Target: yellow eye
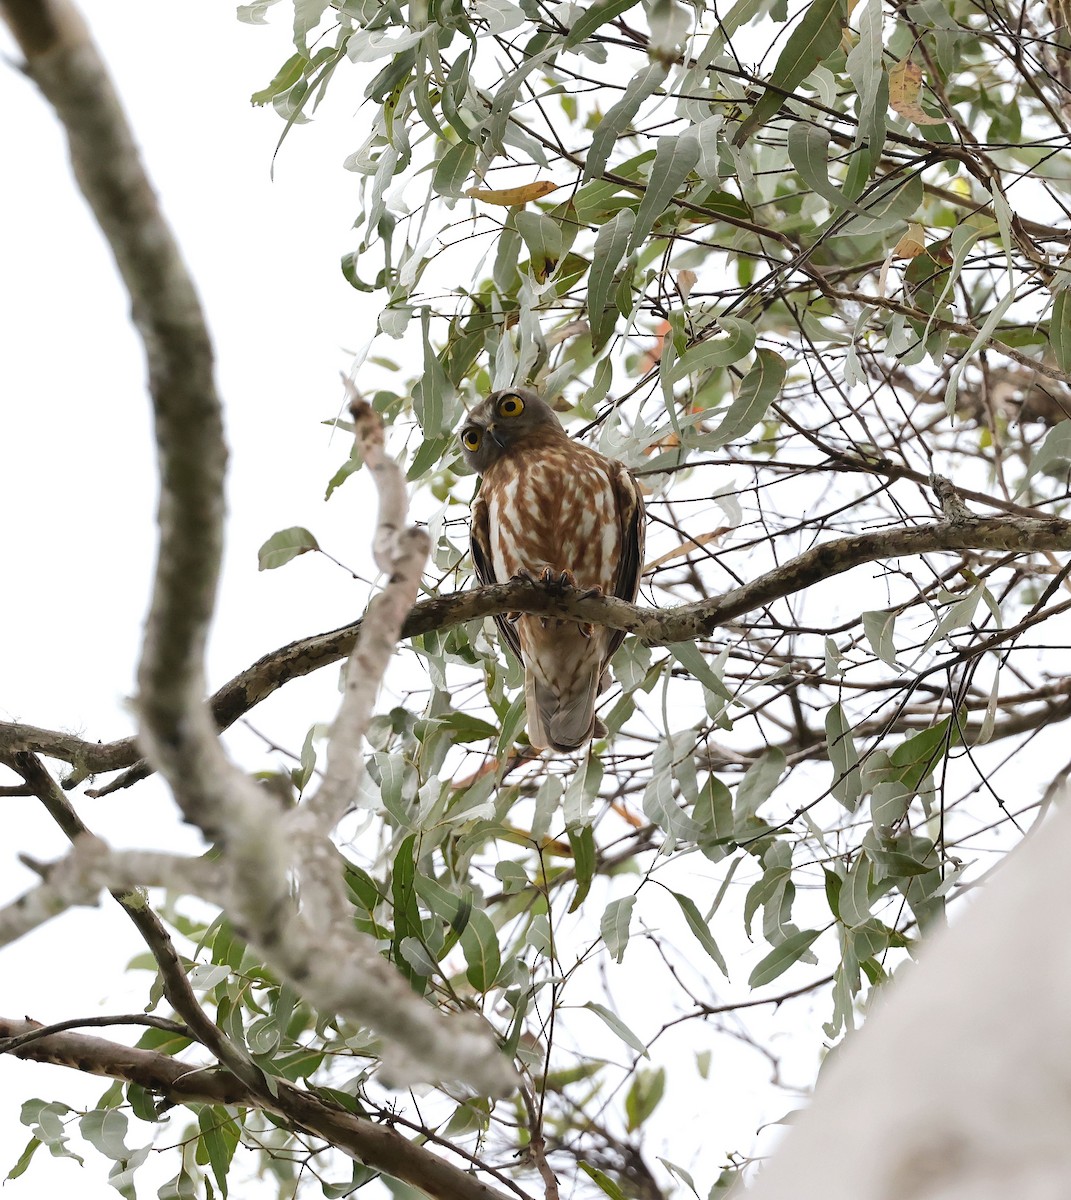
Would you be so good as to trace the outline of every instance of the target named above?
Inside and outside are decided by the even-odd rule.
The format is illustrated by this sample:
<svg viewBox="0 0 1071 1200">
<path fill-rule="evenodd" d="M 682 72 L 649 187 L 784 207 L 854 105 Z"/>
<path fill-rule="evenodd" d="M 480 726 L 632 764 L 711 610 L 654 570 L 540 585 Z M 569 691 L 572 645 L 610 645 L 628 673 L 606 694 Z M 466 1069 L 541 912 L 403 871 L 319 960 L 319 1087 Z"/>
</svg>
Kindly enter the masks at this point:
<svg viewBox="0 0 1071 1200">
<path fill-rule="evenodd" d="M 479 447 L 481 439 L 481 435 L 479 430 L 471 427 L 464 430 L 461 437 L 462 443 L 465 448 L 470 451 L 476 451 Z"/>
<path fill-rule="evenodd" d="M 510 394 L 503 397 L 498 404 L 498 411 L 500 416 L 507 417 L 515 417 L 520 415 L 524 409 L 524 402 L 520 397 L 514 394 Z"/>
</svg>

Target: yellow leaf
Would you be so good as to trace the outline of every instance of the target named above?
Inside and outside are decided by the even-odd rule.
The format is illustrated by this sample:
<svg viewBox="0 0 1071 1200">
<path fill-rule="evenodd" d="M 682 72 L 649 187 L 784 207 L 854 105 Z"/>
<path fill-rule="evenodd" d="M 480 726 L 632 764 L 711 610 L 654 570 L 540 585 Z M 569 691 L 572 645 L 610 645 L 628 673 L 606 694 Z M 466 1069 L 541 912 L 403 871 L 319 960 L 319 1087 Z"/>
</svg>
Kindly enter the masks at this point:
<svg viewBox="0 0 1071 1200">
<path fill-rule="evenodd" d="M 730 527 L 723 526 L 709 532 L 697 535 L 694 539 L 690 539 L 679 546 L 644 564 L 644 573 L 663 565 L 678 558 L 685 557 L 707 544 L 720 538 L 730 531 Z"/>
<path fill-rule="evenodd" d="M 889 73 L 889 106 L 902 117 L 920 126 L 946 123 L 947 118 L 931 116 L 922 109 L 919 99 L 921 93 L 923 76 L 922 69 L 909 59 L 905 59 L 895 65 Z"/>
<path fill-rule="evenodd" d="M 900 238 L 893 251 L 893 257 L 897 259 L 912 259 L 925 252 L 925 233 L 923 227 L 917 223 L 911 223 L 904 235 Z"/>
<path fill-rule="evenodd" d="M 469 197 L 493 205 L 512 207 L 525 204 L 538 199 L 558 189 L 559 185 L 547 180 L 512 188 L 492 190 L 469 188 L 465 194 Z"/>
</svg>

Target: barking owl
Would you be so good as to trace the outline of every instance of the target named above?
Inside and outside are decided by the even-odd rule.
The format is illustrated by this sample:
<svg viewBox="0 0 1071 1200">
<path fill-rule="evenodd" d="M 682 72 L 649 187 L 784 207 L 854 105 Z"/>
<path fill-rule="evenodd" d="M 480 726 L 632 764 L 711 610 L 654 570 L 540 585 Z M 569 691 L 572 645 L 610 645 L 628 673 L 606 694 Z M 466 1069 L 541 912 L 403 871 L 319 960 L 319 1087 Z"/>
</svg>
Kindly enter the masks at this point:
<svg viewBox="0 0 1071 1200">
<path fill-rule="evenodd" d="M 486 585 L 519 576 L 594 590 L 632 602 L 637 596 L 642 568 L 645 531 L 644 503 L 636 481 L 623 465 L 571 439 L 548 404 L 531 390 L 515 388 L 493 393 L 470 413 L 459 434 L 465 460 L 483 479 L 471 509 L 471 552 L 477 576 Z M 503 638 L 524 665 L 528 734 L 533 747 L 568 752 L 584 746 L 596 732 L 595 699 L 608 686 L 607 663 L 625 636 L 622 632 L 560 619 L 514 614 L 494 618 Z"/>
</svg>

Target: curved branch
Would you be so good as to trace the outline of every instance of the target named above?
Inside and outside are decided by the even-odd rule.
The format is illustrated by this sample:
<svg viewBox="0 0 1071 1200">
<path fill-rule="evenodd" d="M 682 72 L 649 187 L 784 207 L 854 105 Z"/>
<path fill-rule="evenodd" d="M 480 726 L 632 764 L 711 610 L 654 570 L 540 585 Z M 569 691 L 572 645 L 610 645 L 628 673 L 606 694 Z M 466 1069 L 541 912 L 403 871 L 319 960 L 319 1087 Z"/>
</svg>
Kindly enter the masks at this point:
<svg viewBox="0 0 1071 1200">
<path fill-rule="evenodd" d="M 136 1084 L 171 1101 L 237 1105 L 273 1112 L 342 1150 L 352 1158 L 415 1187 L 434 1200 L 507 1200 L 506 1195 L 412 1142 L 394 1130 L 350 1114 L 279 1078 L 273 1081 L 274 1098 L 269 1099 L 251 1091 L 229 1071 L 213 1067 L 198 1067 L 156 1051 L 133 1048 L 83 1033 L 57 1032 L 14 1043 L 9 1052 L 21 1059 L 49 1063 Z M 37 1022 L 0 1017 L 0 1039 L 20 1039 L 41 1029 Z"/>
<path fill-rule="evenodd" d="M 574 591 L 550 594 L 539 585 L 522 580 L 432 597 L 413 606 L 402 628 L 402 638 L 413 638 L 469 621 L 512 611 L 577 619 L 628 631 L 652 646 L 707 637 L 719 627 L 750 612 L 868 562 L 935 552 L 1001 551 L 1017 553 L 1071 552 L 1071 520 L 1014 516 L 947 521 L 845 537 L 822 543 L 746 584 L 700 602 L 672 608 L 646 608 L 608 597 L 579 598 Z M 222 686 L 211 698 L 209 707 L 221 731 L 289 682 L 344 659 L 352 650 L 363 623 L 358 621 L 337 629 L 297 640 L 267 654 Z M 96 796 L 128 786 L 150 773 L 148 766 L 138 763 L 137 745 L 131 737 L 103 744 L 25 725 L 0 723 L 0 750 L 30 749 L 72 763 L 77 768 L 67 787 L 95 772 L 134 767 L 106 787 L 88 794 Z"/>
</svg>

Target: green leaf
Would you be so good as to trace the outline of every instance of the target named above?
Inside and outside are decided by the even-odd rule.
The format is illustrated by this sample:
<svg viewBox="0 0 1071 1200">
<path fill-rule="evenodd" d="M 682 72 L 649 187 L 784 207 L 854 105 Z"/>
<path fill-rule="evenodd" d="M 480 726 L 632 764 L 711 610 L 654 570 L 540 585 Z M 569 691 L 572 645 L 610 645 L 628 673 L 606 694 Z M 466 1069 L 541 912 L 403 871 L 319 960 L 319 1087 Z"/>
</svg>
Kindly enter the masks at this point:
<svg viewBox="0 0 1071 1200">
<path fill-rule="evenodd" d="M 889 666 L 899 669 L 893 637 L 896 616 L 895 612 L 870 611 L 861 613 L 864 633 L 874 653 Z"/>
<path fill-rule="evenodd" d="M 302 51 L 305 47 L 308 36 L 318 25 L 328 4 L 328 0 L 294 0 L 294 44 Z"/>
<path fill-rule="evenodd" d="M 612 1200 L 629 1200 L 618 1184 L 602 1171 L 584 1161 L 580 1161 L 579 1165 L 581 1170 L 591 1178 L 602 1191 Z"/>
<path fill-rule="evenodd" d="M 28 1167 L 33 1156 L 43 1143 L 37 1137 L 31 1137 L 16 1163 L 5 1177 L 5 1181 L 15 1179 L 22 1175 Z"/>
<path fill-rule="evenodd" d="M 716 338 L 709 338 L 688 349 L 673 366 L 669 374 L 672 382 L 710 369 L 726 366 L 736 362 L 748 355 L 754 347 L 757 334 L 752 324 L 739 318 L 725 316 L 718 319 L 719 331 L 727 336 Z"/>
<path fill-rule="evenodd" d="M 787 365 L 780 355 L 768 349 L 759 349 L 754 363 L 743 379 L 734 400 L 714 430 L 689 442 L 699 449 L 714 449 L 743 437 L 764 418 L 766 411 L 779 394 L 787 373 Z"/>
<path fill-rule="evenodd" d="M 578 909 L 589 892 L 595 873 L 597 858 L 597 853 L 592 829 L 590 825 L 576 827 L 570 826 L 567 831 L 573 855 L 577 888 L 576 893 L 568 911 L 573 912 Z"/>
<path fill-rule="evenodd" d="M 344 876 L 351 900 L 360 915 L 358 925 L 377 938 L 389 937 L 391 932 L 378 922 L 374 914 L 384 898 L 377 884 L 368 873 L 358 866 L 347 861 L 344 868 Z"/>
<path fill-rule="evenodd" d="M 830 790 L 833 796 L 849 811 L 854 811 L 862 792 L 862 784 L 859 767 L 859 758 L 850 726 L 845 717 L 840 702 L 831 706 L 825 717 L 825 728 L 829 760 L 833 770 L 833 779 Z"/>
<path fill-rule="evenodd" d="M 815 67 L 833 54 L 839 47 L 846 18 L 844 0 L 813 0 L 803 18 L 790 34 L 771 74 L 768 87 L 738 130 L 733 140 L 735 146 L 740 146 L 779 111 L 785 100 L 785 92 L 791 93 L 811 72 Z"/>
<path fill-rule="evenodd" d="M 551 272 L 563 253 L 562 227 L 555 220 L 545 214 L 534 212 L 520 211 L 515 214 L 515 225 L 529 251 L 532 273 L 538 279 L 543 279 Z"/>
<path fill-rule="evenodd" d="M 839 908 L 839 918 L 847 926 L 851 927 L 863 925 L 870 917 L 870 894 L 871 864 L 866 852 L 860 851 L 856 857 L 841 888 Z"/>
<path fill-rule="evenodd" d="M 661 1066 L 654 1070 L 637 1070 L 625 1098 L 625 1109 L 627 1120 L 627 1132 L 632 1133 L 639 1129 L 653 1113 L 665 1092 L 665 1071 Z"/>
<path fill-rule="evenodd" d="M 642 805 L 644 814 L 674 840 L 685 842 L 697 842 L 703 831 L 696 821 L 682 808 L 675 794 L 675 765 L 679 765 L 679 757 L 675 750 L 675 737 L 662 739 L 654 753 L 650 778 L 645 788 Z M 690 746 L 687 754 L 690 758 L 693 750 Z M 694 733 L 691 741 L 694 748 Z"/>
<path fill-rule="evenodd" d="M 638 5 L 639 0 L 602 0 L 585 9 L 572 23 L 564 43 L 563 49 L 571 49 L 586 41 L 598 29 L 630 9 Z"/>
<path fill-rule="evenodd" d="M 441 363 L 431 343 L 429 332 L 431 309 L 426 306 L 421 309 L 421 325 L 423 349 L 423 369 L 413 388 L 413 410 L 427 441 L 450 436 L 445 418 L 446 401 L 453 396 L 453 389 L 446 376 Z"/>
<path fill-rule="evenodd" d="M 1071 372 L 1071 290 L 1064 288 L 1056 293 L 1053 303 L 1049 326 L 1049 340 L 1059 369 L 1066 374 Z"/>
<path fill-rule="evenodd" d="M 263 543 L 258 552 L 258 571 L 273 569 L 281 566 L 302 554 L 320 549 L 317 541 L 311 532 L 302 527 L 295 526 L 278 531 Z"/>
<path fill-rule="evenodd" d="M 646 1058 L 650 1057 L 647 1049 L 637 1036 L 618 1016 L 602 1005 L 592 1001 L 588 1001 L 582 1006 L 597 1014 L 611 1030 L 623 1041 L 634 1050 Z"/>
<path fill-rule="evenodd" d="M 756 965 L 749 978 L 749 987 L 757 988 L 775 979 L 806 954 L 810 947 L 820 934 L 822 930 L 803 930 L 794 934 L 777 946 Z"/>
<path fill-rule="evenodd" d="M 711 773 L 700 789 L 698 798 L 692 808 L 691 815 L 701 828 L 702 832 L 697 839 L 701 849 L 716 848 L 721 852 L 715 856 L 715 861 L 724 856 L 733 841 L 735 826 L 731 793 L 726 785 Z"/>
<path fill-rule="evenodd" d="M 729 975 L 725 961 L 706 923 L 703 919 L 695 903 L 688 896 L 675 892 L 671 892 L 684 914 L 690 928 L 704 950 L 728 979 Z"/>
<path fill-rule="evenodd" d="M 481 992 L 489 991 L 501 967 L 501 957 L 497 932 L 489 916 L 480 909 L 473 909 L 467 924 L 461 933 L 460 941 L 467 965 L 466 976 L 474 988 Z"/>
<path fill-rule="evenodd" d="M 104 1156 L 113 1160 L 129 1157 L 130 1151 L 125 1142 L 128 1125 L 126 1114 L 114 1108 L 92 1110 L 84 1115 L 79 1122 L 79 1130 L 82 1136 Z"/>
<path fill-rule="evenodd" d="M 22 1123 L 31 1127 L 32 1131 L 39 1141 L 48 1146 L 50 1153 L 56 1157 L 70 1157 L 84 1165 L 84 1160 L 78 1155 L 67 1148 L 67 1139 L 62 1118 L 73 1111 L 69 1106 L 61 1102 L 46 1102 L 37 1098 L 26 1101 L 21 1107 L 20 1118 Z"/>
<path fill-rule="evenodd" d="M 596 129 L 586 160 L 584 176 L 585 181 L 601 176 L 605 170 L 611 152 L 636 115 L 642 103 L 660 87 L 668 75 L 668 67 L 653 61 L 638 71 L 629 83 L 621 99 L 606 112 Z"/>
<path fill-rule="evenodd" d="M 768 747 L 755 761 L 745 774 L 738 787 L 734 809 L 734 819 L 738 829 L 757 813 L 757 809 L 774 791 L 785 769 L 786 763 L 784 752 L 776 747 Z"/>
<path fill-rule="evenodd" d="M 628 246 L 629 253 L 636 251 L 642 244 L 658 219 L 670 208 L 672 200 L 698 162 L 700 149 L 698 139 L 689 131 L 684 134 L 660 137 L 657 142 L 656 155 L 645 191 L 638 210 Z"/>
<path fill-rule="evenodd" d="M 574 772 L 562 799 L 562 815 L 568 829 L 590 826 L 590 812 L 594 798 L 598 793 L 603 776 L 603 768 L 598 756 L 589 753 L 582 765 Z"/>
<path fill-rule="evenodd" d="M 253 93 L 250 99 L 253 106 L 261 106 L 271 103 L 274 97 L 287 91 L 303 76 L 305 66 L 308 61 L 306 56 L 296 52 L 286 61 L 273 78 L 266 88 Z"/>
<path fill-rule="evenodd" d="M 392 938 L 392 952 L 395 963 L 409 980 L 415 991 L 422 994 L 426 986 L 426 978 L 419 973 L 402 953 L 401 944 L 406 937 L 413 937 L 423 941 L 423 933 L 415 886 L 416 867 L 414 859 L 416 836 L 411 834 L 402 841 L 394 860 L 391 884 L 394 912 L 395 929 Z"/>
<path fill-rule="evenodd" d="M 707 658 L 693 642 L 671 643 L 666 648 L 669 652 L 709 693 L 728 703 L 734 699 L 732 692 L 728 689 L 720 677 L 711 666 Z"/>
<path fill-rule="evenodd" d="M 451 731 L 451 742 L 457 744 L 468 743 L 497 738 L 499 731 L 496 726 L 476 716 L 459 711 L 454 711 L 434 719 Z"/>
<path fill-rule="evenodd" d="M 886 776 L 900 782 L 913 793 L 917 791 L 923 780 L 932 773 L 953 740 L 952 717 L 947 717 L 930 728 L 910 737 L 888 754 L 892 773 Z"/>
<path fill-rule="evenodd" d="M 462 196 L 467 182 L 475 164 L 477 149 L 471 142 L 463 141 L 450 146 L 443 154 L 436 164 L 432 179 L 432 188 L 438 195 L 449 198 L 458 198 Z"/>
<path fill-rule="evenodd" d="M 596 237 L 588 282 L 587 308 L 593 349 L 597 352 L 611 336 L 618 312 L 611 302 L 615 272 L 623 257 L 635 220 L 633 209 L 626 208 L 621 210 L 602 225 Z"/>
<path fill-rule="evenodd" d="M 1033 455 L 1028 469 L 1016 491 L 1016 496 L 1021 495 L 1033 477 L 1040 472 L 1066 474 L 1071 463 L 1071 420 L 1065 419 L 1055 424 L 1046 435 L 1040 447 Z"/>
<path fill-rule="evenodd" d="M 832 870 L 823 866 L 824 886 L 827 902 L 834 917 L 839 919 L 840 913 L 840 895 L 843 885 L 843 878 Z"/>
<path fill-rule="evenodd" d="M 790 127 L 787 137 L 787 148 L 789 156 L 804 182 L 832 205 L 834 213 L 846 210 L 869 219 L 873 214 L 869 208 L 853 201 L 829 179 L 827 154 L 831 135 L 826 129 L 801 120 Z"/>
<path fill-rule="evenodd" d="M 609 953 L 617 962 L 621 962 L 630 937 L 630 925 L 633 911 L 636 901 L 636 896 L 632 895 L 612 900 L 605 908 L 600 923 L 600 933 Z"/>
<path fill-rule="evenodd" d="M 414 886 L 419 896 L 427 905 L 430 911 L 448 923 L 457 932 L 462 931 L 469 921 L 472 913 L 472 899 L 470 893 L 463 897 L 456 895 L 437 881 L 417 871 L 414 878 Z"/>
<path fill-rule="evenodd" d="M 239 1126 L 223 1106 L 203 1106 L 197 1114 L 201 1145 L 221 1193 L 225 1198 L 228 1193 L 227 1176 L 240 1136 Z"/>
</svg>

